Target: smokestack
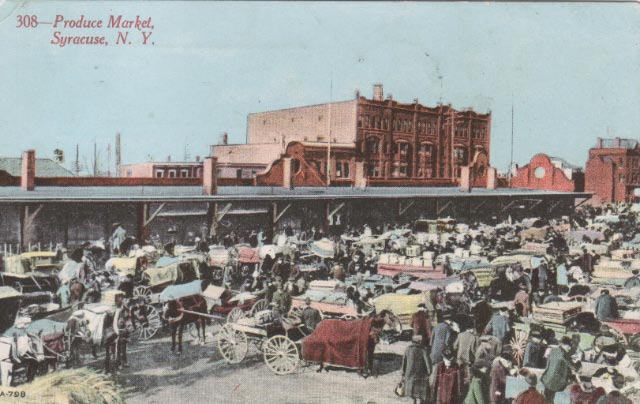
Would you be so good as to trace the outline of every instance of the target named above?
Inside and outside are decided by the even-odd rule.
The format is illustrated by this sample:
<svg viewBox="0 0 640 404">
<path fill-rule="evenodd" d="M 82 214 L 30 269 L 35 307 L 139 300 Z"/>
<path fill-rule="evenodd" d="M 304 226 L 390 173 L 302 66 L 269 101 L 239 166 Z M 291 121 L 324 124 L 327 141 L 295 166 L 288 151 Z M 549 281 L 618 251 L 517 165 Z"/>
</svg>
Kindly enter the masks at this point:
<svg viewBox="0 0 640 404">
<path fill-rule="evenodd" d="M 222 141 L 223 145 L 227 145 L 228 143 L 228 136 L 227 132 L 223 132 Z"/>
<path fill-rule="evenodd" d="M 383 85 L 381 84 L 374 84 L 373 87 L 373 100 L 376 101 L 383 101 Z"/>
<path fill-rule="evenodd" d="M 115 150 L 115 159 L 116 173 L 116 177 L 120 177 L 121 173 L 121 137 L 120 133 L 117 133 L 115 143 L 116 141 Z"/>
<path fill-rule="evenodd" d="M 196 156 L 195 159 L 196 162 L 200 162 L 200 158 L 202 158 L 200 156 Z"/>
<path fill-rule="evenodd" d="M 360 97 L 360 93 L 359 89 L 356 89 L 355 92 L 355 99 L 359 99 Z"/>
<path fill-rule="evenodd" d="M 35 154 L 35 150 L 27 150 L 23 152 L 22 162 L 21 179 L 21 189 L 24 191 L 32 191 L 35 189 L 36 161 Z"/>
<path fill-rule="evenodd" d="M 203 195 L 215 195 L 217 192 L 217 158 L 213 157 L 207 157 L 204 159 L 203 170 Z"/>
<path fill-rule="evenodd" d="M 171 162 L 171 155 L 168 155 L 167 158 L 167 162 Z"/>
</svg>

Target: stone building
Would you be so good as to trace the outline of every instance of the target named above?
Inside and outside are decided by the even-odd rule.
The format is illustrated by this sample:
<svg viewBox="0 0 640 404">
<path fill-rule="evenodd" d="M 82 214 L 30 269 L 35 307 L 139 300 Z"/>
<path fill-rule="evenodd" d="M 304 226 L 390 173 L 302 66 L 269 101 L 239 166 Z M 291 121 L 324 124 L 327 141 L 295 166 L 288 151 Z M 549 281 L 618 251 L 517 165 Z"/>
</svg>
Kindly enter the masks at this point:
<svg viewBox="0 0 640 404">
<path fill-rule="evenodd" d="M 590 149 L 585 171 L 585 191 L 594 193 L 592 202 L 597 204 L 630 201 L 634 200 L 634 190 L 640 187 L 640 143 L 636 140 L 616 137 L 612 139 L 598 138 L 596 147 Z"/>
<path fill-rule="evenodd" d="M 456 110 L 449 105 L 429 107 L 420 104 L 417 99 L 408 104 L 395 101 L 390 95 L 384 98 L 382 85 L 375 85 L 371 100 L 357 93 L 354 100 L 249 114 L 247 122 L 247 145 L 219 145 L 213 147 L 212 155 L 218 158 L 220 170 L 226 165 L 242 172 L 244 159 L 248 170 L 257 153 L 263 154 L 261 163 L 263 170 L 254 170 L 257 184 L 269 185 L 282 182 L 282 159 L 293 159 L 292 175 L 296 176 L 299 185 L 344 184 L 355 181 L 358 163 L 362 163 L 363 175 L 369 185 L 403 186 L 456 185 L 460 180 L 463 167 L 470 167 L 470 178 L 472 186 L 485 186 L 489 169 L 491 114 L 480 114 L 472 110 Z M 289 153 L 295 149 L 298 154 L 294 159 Z M 267 161 L 277 153 L 276 160 Z M 312 153 L 300 155 L 300 151 Z M 221 178 L 227 176 L 221 171 Z"/>
</svg>

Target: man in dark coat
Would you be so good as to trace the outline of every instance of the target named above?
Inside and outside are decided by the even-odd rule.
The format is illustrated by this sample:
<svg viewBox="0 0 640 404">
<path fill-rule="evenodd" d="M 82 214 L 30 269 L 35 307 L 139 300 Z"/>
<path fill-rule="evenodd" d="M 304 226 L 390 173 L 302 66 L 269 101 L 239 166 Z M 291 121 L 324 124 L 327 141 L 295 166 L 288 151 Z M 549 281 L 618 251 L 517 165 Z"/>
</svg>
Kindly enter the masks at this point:
<svg viewBox="0 0 640 404">
<path fill-rule="evenodd" d="M 618 310 L 618 306 L 616 300 L 609 294 L 609 290 L 603 289 L 601 293 L 596 302 L 595 311 L 596 316 L 600 321 L 604 321 L 612 319 L 615 319 L 619 317 Z"/>
<path fill-rule="evenodd" d="M 456 404 L 461 403 L 463 399 L 464 377 L 462 369 L 455 362 L 455 358 L 452 351 L 446 349 L 441 355 L 442 361 L 435 366 L 431 379 L 435 404 Z"/>
<path fill-rule="evenodd" d="M 510 337 L 511 329 L 509 318 L 508 310 L 506 307 L 502 307 L 499 313 L 495 313 L 485 328 L 485 333 L 493 336 L 499 339 L 503 344 L 507 342 Z"/>
<path fill-rule="evenodd" d="M 564 390 L 569 385 L 569 381 L 572 374 L 572 366 L 569 355 L 571 348 L 571 339 L 567 337 L 563 337 L 558 347 L 552 348 L 548 359 L 547 366 L 541 378 L 541 380 L 545 388 L 544 393 L 545 397 L 549 403 L 554 403 L 555 394 Z"/>
<path fill-rule="evenodd" d="M 426 306 L 423 302 L 418 305 L 419 311 L 412 315 L 412 323 L 413 335 L 422 335 L 422 344 L 427 347 L 431 338 L 432 330 L 432 326 L 427 311 Z"/>
<path fill-rule="evenodd" d="M 418 334 L 413 336 L 412 340 L 412 344 L 408 346 L 403 357 L 402 368 L 402 379 L 405 384 L 405 389 L 406 395 L 413 398 L 414 404 L 421 403 L 426 403 L 429 398 L 429 377 L 432 372 L 432 369 L 427 350 L 422 343 L 422 336 Z"/>
<path fill-rule="evenodd" d="M 318 324 L 322 319 L 320 312 L 316 309 L 311 306 L 311 299 L 308 297 L 306 297 L 304 306 L 301 313 L 301 319 L 306 330 L 309 333 L 313 332 Z"/>
<path fill-rule="evenodd" d="M 445 315 L 442 319 L 433 329 L 430 344 L 431 348 L 430 355 L 431 363 L 434 365 L 442 361 L 442 354 L 445 349 L 449 349 L 452 347 L 453 339 L 453 334 L 454 332 L 450 324 L 449 317 Z"/>
</svg>

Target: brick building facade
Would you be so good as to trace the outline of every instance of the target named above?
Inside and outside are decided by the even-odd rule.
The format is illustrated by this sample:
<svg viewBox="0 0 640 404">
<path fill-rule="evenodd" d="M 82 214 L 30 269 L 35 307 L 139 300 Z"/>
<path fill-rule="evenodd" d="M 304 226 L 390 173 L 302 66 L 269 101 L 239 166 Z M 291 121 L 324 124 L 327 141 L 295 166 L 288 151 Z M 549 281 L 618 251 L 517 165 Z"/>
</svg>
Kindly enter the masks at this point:
<svg viewBox="0 0 640 404">
<path fill-rule="evenodd" d="M 242 164 L 243 155 L 251 154 L 250 149 L 262 146 L 270 151 L 276 143 L 281 146 L 280 158 L 290 158 L 289 151 L 306 150 L 313 154 L 301 159 L 310 164 L 293 167 L 303 169 L 298 179 L 304 184 L 316 185 L 319 173 L 325 183 L 353 181 L 357 163 L 362 161 L 367 182 L 379 185 L 455 185 L 460 181 L 462 167 L 471 167 L 471 185 L 485 187 L 489 170 L 491 114 L 480 114 L 471 110 L 458 111 L 447 105 L 428 107 L 420 104 L 417 99 L 411 104 L 398 103 L 389 96 L 384 99 L 382 85 L 375 85 L 373 99 L 368 99 L 357 93 L 355 100 L 250 114 L 248 118 L 246 154 L 242 152 L 244 145 L 215 146 L 213 155 L 219 159 L 229 159 L 230 146 L 238 159 L 224 163 L 230 165 Z M 280 163 L 273 163 L 255 175 L 258 184 L 279 182 L 277 171 Z M 327 176 L 327 155 L 331 159 Z M 299 142 L 293 149 L 289 148 L 292 142 Z"/>
<path fill-rule="evenodd" d="M 596 147 L 590 149 L 585 171 L 585 191 L 594 193 L 592 200 L 595 204 L 630 201 L 634 200 L 634 190 L 640 187 L 640 145 L 637 140 L 620 138 L 608 139 L 598 138 Z"/>
<path fill-rule="evenodd" d="M 517 169 L 515 174 L 511 180 L 511 186 L 515 188 L 522 188 L 555 191 L 578 192 L 584 192 L 584 174 L 580 167 L 570 164 L 561 158 L 553 157 L 541 153 L 533 156 L 530 162 L 526 165 Z"/>
</svg>

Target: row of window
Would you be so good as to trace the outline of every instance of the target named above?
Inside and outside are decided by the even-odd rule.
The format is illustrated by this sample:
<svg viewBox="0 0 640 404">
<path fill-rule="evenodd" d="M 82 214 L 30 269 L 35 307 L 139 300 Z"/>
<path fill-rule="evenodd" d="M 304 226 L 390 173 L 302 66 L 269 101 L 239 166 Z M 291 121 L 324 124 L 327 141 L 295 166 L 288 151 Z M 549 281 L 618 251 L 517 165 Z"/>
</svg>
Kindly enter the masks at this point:
<svg viewBox="0 0 640 404">
<path fill-rule="evenodd" d="M 408 177 L 410 175 L 409 168 L 408 164 L 399 163 L 395 162 L 391 168 L 390 176 L 394 178 Z M 376 161 L 370 162 L 367 167 L 367 173 L 369 177 L 382 177 L 382 163 Z M 434 174 L 433 168 L 429 166 L 426 167 L 420 166 L 417 172 L 417 177 L 424 178 L 433 178 Z"/>
<path fill-rule="evenodd" d="M 154 174 L 155 178 L 192 178 L 192 177 L 196 178 L 200 178 L 202 175 L 202 169 L 198 168 L 194 173 L 194 175 L 191 174 L 191 170 L 187 169 L 155 169 Z"/>
<path fill-rule="evenodd" d="M 392 154 L 397 154 L 401 156 L 405 156 L 410 154 L 410 144 L 406 142 L 397 142 L 393 144 Z M 371 155 L 377 155 L 380 151 L 380 141 L 375 138 L 369 138 L 366 143 L 366 147 L 367 153 Z M 423 154 L 429 157 L 432 155 L 433 149 L 433 144 L 424 142 L 420 144 L 419 153 Z M 389 143 L 384 141 L 383 146 L 383 153 L 389 153 Z"/>
<path fill-rule="evenodd" d="M 471 127 L 471 137 L 475 139 L 486 139 L 486 129 L 475 125 Z M 454 136 L 461 138 L 469 138 L 469 126 L 456 126 L 454 130 Z"/>
</svg>

